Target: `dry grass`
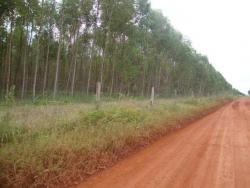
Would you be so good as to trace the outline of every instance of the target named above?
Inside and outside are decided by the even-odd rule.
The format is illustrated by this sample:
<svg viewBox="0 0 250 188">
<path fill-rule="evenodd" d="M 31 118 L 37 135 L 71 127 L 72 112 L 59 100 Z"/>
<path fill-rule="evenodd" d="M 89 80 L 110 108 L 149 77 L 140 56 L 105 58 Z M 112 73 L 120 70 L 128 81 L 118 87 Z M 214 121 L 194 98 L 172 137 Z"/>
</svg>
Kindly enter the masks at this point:
<svg viewBox="0 0 250 188">
<path fill-rule="evenodd" d="M 158 100 L 154 106 L 150 107 L 148 101 L 129 100 L 116 102 L 103 103 L 101 109 L 96 111 L 93 104 L 76 104 L 58 105 L 36 106 L 30 105 L 7 108 L 0 110 L 0 174 L 0 186 L 11 187 L 52 187 L 72 184 L 76 181 L 84 179 L 85 177 L 111 165 L 121 157 L 133 150 L 150 142 L 154 135 L 166 133 L 172 122 L 196 114 L 202 110 L 212 107 L 221 102 L 221 99 L 209 98 L 201 98 L 197 99 L 189 98 L 175 100 Z"/>
</svg>

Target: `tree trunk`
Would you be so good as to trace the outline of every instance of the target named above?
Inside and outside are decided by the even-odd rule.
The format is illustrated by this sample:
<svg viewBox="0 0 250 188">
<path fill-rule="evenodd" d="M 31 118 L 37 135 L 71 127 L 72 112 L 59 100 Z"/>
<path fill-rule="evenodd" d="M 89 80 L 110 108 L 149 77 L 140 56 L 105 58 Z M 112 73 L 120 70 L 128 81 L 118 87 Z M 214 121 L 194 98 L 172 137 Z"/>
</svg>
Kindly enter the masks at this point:
<svg viewBox="0 0 250 188">
<path fill-rule="evenodd" d="M 87 97 L 89 94 L 90 83 L 91 77 L 92 65 L 92 61 L 90 61 L 89 69 L 88 74 L 87 88 L 87 92 L 86 90 L 87 93 Z"/>
<path fill-rule="evenodd" d="M 54 85 L 53 98 L 55 99 L 57 93 L 58 87 L 58 80 L 59 70 L 60 60 L 61 46 L 61 40 L 60 38 L 57 54 L 56 66 L 55 75 Z"/>
<path fill-rule="evenodd" d="M 50 46 L 48 42 L 46 57 L 45 67 L 44 74 L 43 85 L 43 89 L 42 93 L 43 91 L 43 97 L 45 95 L 45 91 L 47 83 L 47 78 L 48 66 L 49 60 Z"/>
<path fill-rule="evenodd" d="M 27 36 L 26 38 L 27 40 L 25 40 L 25 47 L 24 51 L 23 66 L 23 71 L 22 80 L 22 84 L 21 99 L 25 98 L 24 97 L 25 89 L 26 78 L 25 80 L 26 74 L 26 67 L 27 53 L 28 43 L 27 45 L 28 36 L 28 23 L 26 27 Z"/>
<path fill-rule="evenodd" d="M 143 72 L 142 85 L 141 95 L 144 96 L 145 84 L 145 66 L 143 63 Z"/>
<path fill-rule="evenodd" d="M 73 64 L 72 66 L 73 63 L 68 63 L 70 64 L 69 67 L 67 79 L 66 88 L 67 94 L 69 92 L 70 86 L 71 76 L 72 72 L 72 68 Z"/>
<path fill-rule="evenodd" d="M 60 26 L 61 28 L 59 40 L 59 44 L 57 52 L 56 66 L 55 75 L 54 85 L 53 98 L 55 99 L 57 93 L 58 87 L 58 83 L 59 69 L 60 63 L 61 49 L 62 35 L 64 15 L 64 12 L 62 12 L 62 14 Z"/>
<path fill-rule="evenodd" d="M 9 42 L 7 54 L 7 71 L 6 86 L 6 95 L 8 95 L 9 94 L 10 84 L 11 69 L 11 65 L 12 57 L 11 59 L 12 50 L 12 46 L 13 32 L 12 34 L 13 30 L 13 21 L 11 18 L 11 26 L 10 31 Z"/>
<path fill-rule="evenodd" d="M 95 39 L 95 35 L 94 34 L 93 41 L 91 48 L 90 63 L 88 73 L 87 88 L 87 90 L 86 93 L 88 97 L 89 93 L 91 81 L 92 66 L 94 53 L 95 41 L 96 37 Z M 99 16 L 100 6 L 100 0 L 97 0 L 97 6 L 96 19 L 94 23 L 94 29 L 95 31 L 98 26 L 97 25 L 98 20 L 97 22 L 97 20 Z"/>
<path fill-rule="evenodd" d="M 77 60 L 75 56 L 74 58 L 74 62 L 73 67 L 74 65 L 73 70 L 72 80 L 71 87 L 71 95 L 73 96 L 74 95 L 75 81 L 76 74 Z"/>
<path fill-rule="evenodd" d="M 36 95 L 37 78 L 38 67 L 39 63 L 40 53 L 40 34 L 43 28 L 43 16 L 44 16 L 43 14 L 43 10 L 44 0 L 42 0 L 42 2 L 41 6 L 42 10 L 40 20 L 42 23 L 40 26 L 38 33 L 38 38 L 36 54 L 35 69 L 34 77 L 33 86 L 33 100 L 35 99 Z"/>
<path fill-rule="evenodd" d="M 25 20 L 26 19 L 22 18 L 22 23 L 21 28 L 22 26 L 19 40 L 19 49 L 18 58 L 16 62 L 15 72 L 14 77 L 14 82 L 16 86 L 18 86 L 20 85 L 19 78 L 18 80 L 18 75 L 20 68 L 21 64 L 22 66 L 23 54 L 24 54 L 23 50 L 25 49 L 24 42 L 25 42 L 24 39 L 26 37 L 23 37 L 24 33 L 24 29 L 23 27 L 25 24 Z M 17 87 L 16 87 L 16 89 L 20 89 Z"/>
<path fill-rule="evenodd" d="M 105 51 L 106 47 L 104 47 L 103 52 L 103 56 L 101 62 L 100 76 L 101 90 L 102 92 L 103 86 L 104 85 L 103 82 L 104 66 L 105 57 L 106 49 Z"/>
<path fill-rule="evenodd" d="M 40 42 L 39 40 L 40 40 L 38 36 L 38 41 L 36 52 L 35 68 L 33 83 L 33 93 L 32 91 L 33 100 L 35 99 L 36 93 L 37 78 L 38 67 L 40 54 L 40 48 L 39 50 L 40 46 Z"/>
<path fill-rule="evenodd" d="M 115 62 L 114 62 L 112 68 L 112 72 L 111 81 L 110 94 L 110 98 L 112 96 L 114 83 L 115 69 Z"/>
<path fill-rule="evenodd" d="M 78 36 L 78 32 L 77 30 L 77 34 L 76 34 L 74 42 L 75 42 L 74 47 L 75 45 L 73 55 L 74 62 L 73 63 L 73 73 L 71 87 L 71 93 L 72 97 L 74 95 L 75 81 L 76 74 L 77 62 L 77 56 L 78 44 L 77 40 Z"/>
<path fill-rule="evenodd" d="M 158 85 L 158 91 L 157 89 L 158 93 L 159 94 L 160 94 L 160 90 L 161 80 L 161 74 L 162 70 L 161 65 L 159 65 L 160 67 L 159 66 L 158 80 L 157 87 Z"/>
</svg>

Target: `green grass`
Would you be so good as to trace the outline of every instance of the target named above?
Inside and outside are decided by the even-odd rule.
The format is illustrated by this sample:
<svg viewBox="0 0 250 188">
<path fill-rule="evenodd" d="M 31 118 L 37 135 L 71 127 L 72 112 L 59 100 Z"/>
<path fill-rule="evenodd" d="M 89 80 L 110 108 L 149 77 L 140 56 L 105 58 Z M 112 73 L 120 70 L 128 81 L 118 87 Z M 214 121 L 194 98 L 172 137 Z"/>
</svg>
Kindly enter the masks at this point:
<svg viewBox="0 0 250 188">
<path fill-rule="evenodd" d="M 75 103 L 63 104 L 36 105 L 32 104 L 1 108 L 0 113 L 0 185 L 22 187 L 53 186 L 61 184 L 67 185 L 75 179 L 79 180 L 84 177 L 110 165 L 121 156 L 136 148 L 149 142 L 152 135 L 163 132 L 169 127 L 161 122 L 171 122 L 181 118 L 187 117 L 212 106 L 216 105 L 222 99 L 213 98 L 180 98 L 176 100 L 167 100 L 165 99 L 157 100 L 154 106 L 150 107 L 149 102 L 145 100 L 127 100 L 103 102 L 99 110 L 95 110 L 94 104 L 88 103 Z"/>
</svg>

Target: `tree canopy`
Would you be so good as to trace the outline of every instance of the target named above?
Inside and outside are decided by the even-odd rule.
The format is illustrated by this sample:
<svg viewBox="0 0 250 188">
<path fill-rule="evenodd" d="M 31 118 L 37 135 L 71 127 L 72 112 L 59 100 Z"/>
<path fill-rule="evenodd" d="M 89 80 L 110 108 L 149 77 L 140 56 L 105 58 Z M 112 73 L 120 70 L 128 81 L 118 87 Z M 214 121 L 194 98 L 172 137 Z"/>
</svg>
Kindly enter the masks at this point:
<svg viewBox="0 0 250 188">
<path fill-rule="evenodd" d="M 174 29 L 167 18 L 159 11 L 152 9 L 148 0 L 64 0 L 60 1 L 52 0 L 14 0 L 10 1 L 1 1 L 0 6 L 0 91 L 3 95 L 8 93 L 11 87 L 15 86 L 16 96 L 22 98 L 31 96 L 44 95 L 52 93 L 56 96 L 60 91 L 72 95 L 76 92 L 87 94 L 95 92 L 96 82 L 100 81 L 102 85 L 102 92 L 110 94 L 121 93 L 129 95 L 148 95 L 153 85 L 156 89 L 157 94 L 161 96 L 182 95 L 209 95 L 232 91 L 232 87 L 224 78 L 209 62 L 207 57 L 196 52 L 189 41 L 179 32 Z"/>
</svg>

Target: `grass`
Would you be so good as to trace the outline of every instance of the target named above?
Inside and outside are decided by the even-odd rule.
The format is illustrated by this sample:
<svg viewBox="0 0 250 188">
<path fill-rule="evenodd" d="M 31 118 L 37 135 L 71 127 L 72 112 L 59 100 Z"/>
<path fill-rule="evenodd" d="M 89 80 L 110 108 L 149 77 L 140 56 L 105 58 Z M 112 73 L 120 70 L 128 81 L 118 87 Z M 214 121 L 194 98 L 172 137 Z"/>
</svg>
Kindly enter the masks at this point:
<svg viewBox="0 0 250 188">
<path fill-rule="evenodd" d="M 1 108 L 0 113 L 0 186 L 11 187 L 50 187 L 70 184 L 111 165 L 121 157 L 133 150 L 150 142 L 151 138 L 158 134 L 164 134 L 171 125 L 176 120 L 194 115 L 221 102 L 221 98 L 209 97 L 211 98 L 180 98 L 176 100 L 167 100 L 165 99 L 157 100 L 154 106 L 150 107 L 149 102 L 144 100 L 128 100 L 104 102 L 99 110 L 95 110 L 94 104 L 88 103 L 83 103 L 79 104 L 75 103 L 40 105 L 23 105 Z"/>
</svg>

